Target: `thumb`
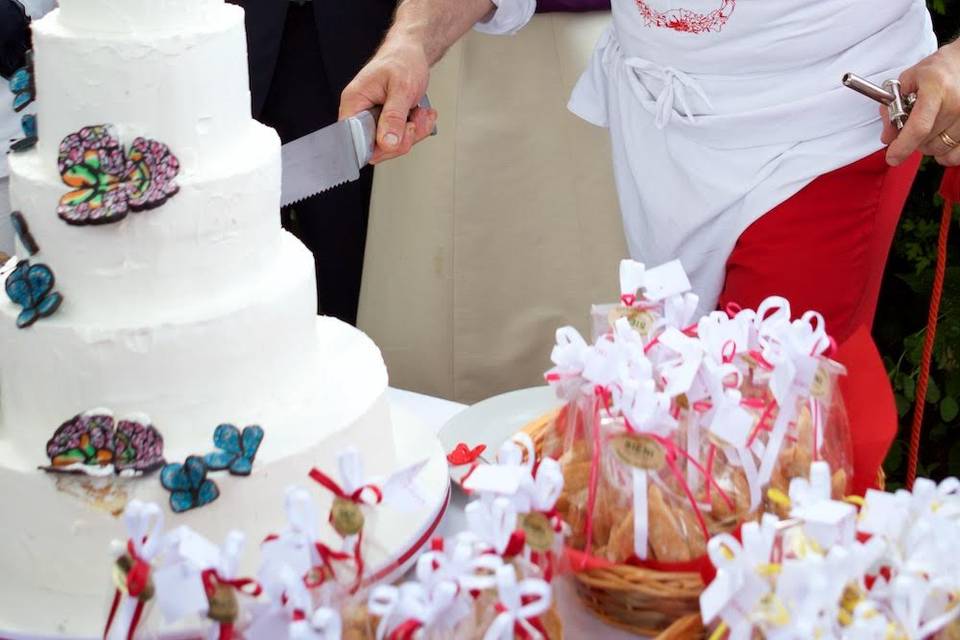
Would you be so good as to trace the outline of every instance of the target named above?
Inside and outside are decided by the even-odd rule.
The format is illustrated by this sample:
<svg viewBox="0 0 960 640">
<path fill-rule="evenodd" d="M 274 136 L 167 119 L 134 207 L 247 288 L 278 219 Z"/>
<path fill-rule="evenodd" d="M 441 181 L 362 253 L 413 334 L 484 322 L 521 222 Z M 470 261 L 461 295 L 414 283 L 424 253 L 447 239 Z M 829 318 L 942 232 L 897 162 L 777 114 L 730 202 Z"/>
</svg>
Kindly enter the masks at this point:
<svg viewBox="0 0 960 640">
<path fill-rule="evenodd" d="M 408 92 L 400 90 L 390 90 L 384 104 L 378 125 L 378 142 L 382 148 L 389 151 L 398 148 L 403 139 L 411 109 L 418 100 Z"/>
</svg>

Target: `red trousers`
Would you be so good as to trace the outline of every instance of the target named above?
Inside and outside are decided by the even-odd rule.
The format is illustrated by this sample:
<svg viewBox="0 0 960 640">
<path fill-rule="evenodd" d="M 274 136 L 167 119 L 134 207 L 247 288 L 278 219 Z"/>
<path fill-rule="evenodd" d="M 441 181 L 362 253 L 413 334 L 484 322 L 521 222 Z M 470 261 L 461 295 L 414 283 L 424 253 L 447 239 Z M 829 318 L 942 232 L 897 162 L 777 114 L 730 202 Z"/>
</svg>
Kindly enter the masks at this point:
<svg viewBox="0 0 960 640">
<path fill-rule="evenodd" d="M 900 215 L 920 164 L 919 154 L 895 169 L 886 165 L 884 151 L 878 152 L 818 178 L 747 228 L 739 239 L 727 263 L 725 284 L 720 297 L 720 308 L 731 302 L 746 308 L 755 308 L 769 295 L 781 295 L 789 300 L 795 317 L 811 309 L 824 314 L 827 331 L 841 344 L 861 325 L 872 326 L 885 264 Z"/>
<path fill-rule="evenodd" d="M 822 176 L 750 226 L 740 237 L 726 265 L 726 282 L 720 298 L 721 308 L 732 301 L 745 308 L 756 308 L 765 297 L 780 294 L 789 300 L 795 318 L 808 310 L 820 311 L 825 318 L 827 330 L 841 346 L 840 360 L 848 366 L 849 376 L 841 382 L 849 419 L 853 450 L 854 492 L 861 493 L 875 484 L 877 472 L 897 431 L 897 415 L 884 366 L 868 334 L 874 319 L 883 272 L 895 230 L 921 160 L 919 154 L 895 169 L 886 164 L 883 150 L 849 165 Z"/>
</svg>

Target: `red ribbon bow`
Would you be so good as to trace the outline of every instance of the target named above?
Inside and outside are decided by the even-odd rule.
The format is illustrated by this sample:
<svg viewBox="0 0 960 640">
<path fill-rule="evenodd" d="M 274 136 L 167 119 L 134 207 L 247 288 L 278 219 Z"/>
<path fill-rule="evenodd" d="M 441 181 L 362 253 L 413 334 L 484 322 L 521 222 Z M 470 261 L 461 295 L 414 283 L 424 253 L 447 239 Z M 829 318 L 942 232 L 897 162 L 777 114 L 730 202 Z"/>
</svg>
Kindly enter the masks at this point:
<svg viewBox="0 0 960 640">
<path fill-rule="evenodd" d="M 309 477 L 333 493 L 336 497 L 350 501 L 359 504 L 364 504 L 375 505 L 380 503 L 383 498 L 382 492 L 377 486 L 370 484 L 361 486 L 352 493 L 347 494 L 339 484 L 329 476 L 318 469 L 314 468 L 309 472 Z M 364 499 L 364 492 L 368 490 L 375 494 L 375 500 L 371 502 Z"/>
<path fill-rule="evenodd" d="M 474 463 L 482 454 L 486 449 L 486 445 L 481 444 L 472 449 L 464 442 L 458 443 L 453 451 L 447 455 L 448 463 L 454 466 L 462 466 Z"/>
<path fill-rule="evenodd" d="M 127 634 L 127 640 L 132 640 L 138 626 L 143 613 L 145 602 L 139 598 L 144 592 L 149 584 L 151 568 L 150 564 L 142 558 L 138 553 L 132 539 L 128 539 L 127 546 L 127 552 L 131 559 L 133 564 L 125 578 L 125 587 L 128 595 L 138 600 Z M 105 640 L 108 636 L 118 610 L 122 595 L 119 589 L 116 588 L 109 612 L 103 635 Z"/>
</svg>

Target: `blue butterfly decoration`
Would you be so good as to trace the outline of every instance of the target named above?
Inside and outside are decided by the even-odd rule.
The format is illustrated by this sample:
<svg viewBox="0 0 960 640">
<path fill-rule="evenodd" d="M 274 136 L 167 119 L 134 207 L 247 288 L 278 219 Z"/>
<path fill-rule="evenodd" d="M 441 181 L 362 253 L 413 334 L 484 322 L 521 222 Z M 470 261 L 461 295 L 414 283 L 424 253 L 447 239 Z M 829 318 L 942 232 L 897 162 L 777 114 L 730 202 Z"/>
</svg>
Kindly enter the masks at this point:
<svg viewBox="0 0 960 640">
<path fill-rule="evenodd" d="M 169 503 L 173 512 L 180 513 L 204 506 L 211 503 L 218 498 L 220 494 L 217 485 L 207 477 L 208 468 L 202 457 L 189 455 L 183 464 L 177 463 L 168 464 L 163 467 L 160 474 L 160 480 L 163 487 L 171 492 Z"/>
<path fill-rule="evenodd" d="M 10 147 L 11 152 L 21 152 L 34 147 L 38 140 L 37 117 L 33 114 L 25 114 L 21 120 L 21 126 L 24 136 L 23 138 L 13 141 Z"/>
<path fill-rule="evenodd" d="M 13 107 L 16 112 L 22 111 L 24 109 L 35 100 L 35 86 L 33 70 L 33 56 L 32 51 L 27 53 L 27 65 L 19 69 L 10 77 L 9 84 L 10 91 L 14 94 Z"/>
<path fill-rule="evenodd" d="M 28 260 L 21 260 L 5 282 L 5 289 L 8 296 L 12 301 L 22 307 L 23 311 L 19 314 L 16 323 L 18 328 L 27 328 L 41 318 L 49 317 L 58 310 L 63 300 L 62 295 L 52 290 L 56 280 L 51 269 L 46 264 L 37 264 L 31 265 Z"/>
<path fill-rule="evenodd" d="M 31 257 L 39 252 L 39 247 L 29 229 L 26 219 L 20 211 L 13 211 L 10 215 L 11 222 L 15 233 L 18 239 Z"/>
<path fill-rule="evenodd" d="M 209 469 L 214 471 L 227 470 L 233 475 L 246 476 L 250 475 L 253 463 L 264 436 L 264 431 L 258 424 L 245 427 L 241 433 L 237 427 L 231 424 L 221 424 L 215 430 L 213 439 L 215 445 L 220 451 L 207 454 L 204 459 Z"/>
</svg>

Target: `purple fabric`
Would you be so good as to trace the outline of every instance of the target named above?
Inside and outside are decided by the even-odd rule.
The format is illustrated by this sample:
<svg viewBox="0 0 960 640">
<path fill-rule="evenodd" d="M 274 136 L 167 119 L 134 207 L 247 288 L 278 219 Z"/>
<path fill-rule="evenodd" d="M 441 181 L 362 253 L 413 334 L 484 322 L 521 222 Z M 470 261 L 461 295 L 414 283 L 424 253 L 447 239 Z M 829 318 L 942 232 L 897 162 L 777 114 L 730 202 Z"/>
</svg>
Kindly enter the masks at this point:
<svg viewBox="0 0 960 640">
<path fill-rule="evenodd" d="M 536 11 L 540 13 L 547 12 L 581 12 L 599 10 L 610 10 L 610 0 L 537 0 L 537 7 Z"/>
</svg>

